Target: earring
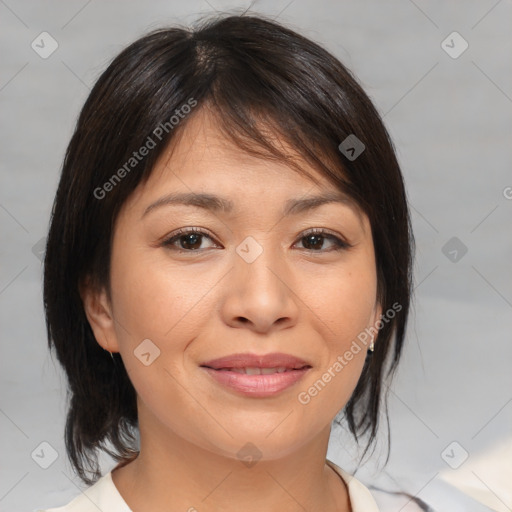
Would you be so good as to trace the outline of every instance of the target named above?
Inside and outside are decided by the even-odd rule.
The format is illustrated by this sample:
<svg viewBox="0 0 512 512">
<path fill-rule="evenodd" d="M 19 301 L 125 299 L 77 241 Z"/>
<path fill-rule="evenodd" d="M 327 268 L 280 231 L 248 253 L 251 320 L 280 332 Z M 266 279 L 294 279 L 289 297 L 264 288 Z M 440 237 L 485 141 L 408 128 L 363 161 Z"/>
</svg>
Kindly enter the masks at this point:
<svg viewBox="0 0 512 512">
<path fill-rule="evenodd" d="M 374 351 L 374 342 L 372 337 L 372 340 L 369 346 L 369 351 L 372 352 Z"/>
<path fill-rule="evenodd" d="M 109 352 L 110 355 L 113 361 L 114 361 L 114 358 L 113 353 L 106 349 L 103 349 L 108 352 Z"/>
</svg>

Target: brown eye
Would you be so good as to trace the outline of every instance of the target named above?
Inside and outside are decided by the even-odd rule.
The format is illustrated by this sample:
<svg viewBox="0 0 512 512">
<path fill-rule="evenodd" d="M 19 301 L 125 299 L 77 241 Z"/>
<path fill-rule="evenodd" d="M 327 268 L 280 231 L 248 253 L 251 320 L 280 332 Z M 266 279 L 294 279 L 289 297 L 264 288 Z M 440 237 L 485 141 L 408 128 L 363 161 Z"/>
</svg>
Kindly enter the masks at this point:
<svg viewBox="0 0 512 512">
<path fill-rule="evenodd" d="M 183 252 L 188 252 L 199 251 L 204 240 L 207 239 L 212 240 L 211 236 L 204 231 L 193 228 L 179 230 L 177 233 L 171 234 L 171 236 L 162 242 L 162 245 L 168 248 L 177 250 Z"/>
<path fill-rule="evenodd" d="M 313 235 L 308 235 L 302 238 L 304 247 L 304 248 L 317 250 L 322 248 L 324 241 L 324 237 L 323 235 L 311 234 Z"/>
<path fill-rule="evenodd" d="M 334 250 L 341 250 L 350 247 L 350 245 L 334 235 L 323 230 L 314 230 L 302 236 L 300 240 L 302 243 L 305 249 L 315 252 L 328 252 Z M 325 241 L 327 240 L 331 241 L 331 249 L 324 249 Z"/>
<path fill-rule="evenodd" d="M 193 233 L 191 234 L 183 235 L 178 238 L 181 248 L 186 249 L 195 250 L 200 248 L 202 239 L 202 234 Z"/>
</svg>

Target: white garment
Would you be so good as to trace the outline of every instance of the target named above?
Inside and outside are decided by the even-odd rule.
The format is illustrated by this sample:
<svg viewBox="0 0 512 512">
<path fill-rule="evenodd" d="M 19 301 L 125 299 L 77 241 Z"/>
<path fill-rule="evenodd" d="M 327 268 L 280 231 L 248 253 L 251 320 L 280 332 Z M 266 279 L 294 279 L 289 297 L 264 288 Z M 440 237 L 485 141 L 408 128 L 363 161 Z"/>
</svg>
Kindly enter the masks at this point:
<svg viewBox="0 0 512 512">
<path fill-rule="evenodd" d="M 132 512 L 117 489 L 109 472 L 65 506 L 43 510 L 37 510 L 34 512 L 98 512 L 98 510 L 105 512 Z M 368 489 L 359 481 L 354 477 L 327 459 L 327 464 L 331 466 L 341 477 L 347 485 L 348 489 L 352 512 L 379 512 L 377 505 Z"/>
</svg>

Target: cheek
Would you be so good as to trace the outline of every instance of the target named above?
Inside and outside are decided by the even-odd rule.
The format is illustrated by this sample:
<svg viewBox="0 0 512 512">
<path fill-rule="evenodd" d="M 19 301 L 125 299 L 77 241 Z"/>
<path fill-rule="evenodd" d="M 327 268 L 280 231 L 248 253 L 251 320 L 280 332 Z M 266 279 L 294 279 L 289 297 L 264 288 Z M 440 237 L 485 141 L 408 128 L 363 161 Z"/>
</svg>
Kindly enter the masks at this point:
<svg viewBox="0 0 512 512">
<path fill-rule="evenodd" d="M 172 380 L 173 375 L 180 382 L 186 380 L 184 361 L 189 346 L 199 337 L 207 331 L 207 322 L 211 320 L 211 312 L 214 307 L 214 294 L 206 292 L 213 289 L 219 280 L 219 276 L 206 273 L 191 267 L 186 269 L 181 266 L 170 264 L 162 258 L 143 250 L 126 251 L 130 255 L 113 250 L 115 262 L 112 266 L 112 288 L 115 292 L 116 334 L 124 364 L 137 392 L 145 402 L 151 403 L 155 398 L 155 389 L 180 388 L 178 382 Z"/>
<path fill-rule="evenodd" d="M 212 286 L 207 279 L 200 279 L 200 273 L 189 270 L 184 272 L 182 268 L 163 265 L 161 259 L 150 257 L 147 253 L 134 251 L 131 256 L 118 257 L 112 269 L 112 287 L 116 294 L 116 315 L 129 334 L 130 343 L 138 343 L 146 338 L 162 343 L 166 339 L 172 339 L 174 344 L 182 338 L 175 335 L 178 331 L 186 338 L 187 326 L 190 327 L 189 317 L 198 315 L 201 309 L 201 298 L 205 295 L 204 290 Z M 126 332 L 120 331 L 120 335 L 125 338 Z"/>
<path fill-rule="evenodd" d="M 304 288 L 305 301 L 313 313 L 312 318 L 316 319 L 317 329 L 321 331 L 323 337 L 330 351 L 340 351 L 344 352 L 352 340 L 356 339 L 358 335 L 373 323 L 376 303 L 376 293 L 377 289 L 376 272 L 373 263 L 373 258 L 367 258 L 367 264 L 363 257 L 348 268 L 342 268 L 339 272 L 333 273 L 318 281 L 318 286 L 309 292 Z"/>
<path fill-rule="evenodd" d="M 131 251 L 131 257 L 114 252 L 113 256 L 117 258 L 112 266 L 112 288 L 115 292 L 116 333 L 124 365 L 140 399 L 148 409 L 161 418 L 164 423 L 172 423 L 171 419 L 166 417 L 167 405 L 173 403 L 173 410 L 188 410 L 187 394 L 180 383 L 185 381 L 183 361 L 187 347 L 204 329 L 204 323 L 209 316 L 202 313 L 208 305 L 205 295 L 204 281 L 200 273 L 168 268 L 142 252 Z M 202 280 L 203 287 L 197 282 Z"/>
<path fill-rule="evenodd" d="M 320 280 L 322 287 L 308 293 L 303 289 L 307 297 L 305 301 L 315 314 L 311 314 L 312 321 L 324 344 L 319 350 L 320 364 L 311 375 L 310 379 L 301 388 L 297 396 L 298 403 L 305 408 L 305 414 L 310 418 L 332 418 L 346 405 L 356 386 L 365 362 L 369 342 L 369 338 L 364 334 L 374 321 L 377 282 L 373 259 L 369 253 L 366 259 L 362 258 L 350 267 L 337 273 L 335 278 Z"/>
</svg>

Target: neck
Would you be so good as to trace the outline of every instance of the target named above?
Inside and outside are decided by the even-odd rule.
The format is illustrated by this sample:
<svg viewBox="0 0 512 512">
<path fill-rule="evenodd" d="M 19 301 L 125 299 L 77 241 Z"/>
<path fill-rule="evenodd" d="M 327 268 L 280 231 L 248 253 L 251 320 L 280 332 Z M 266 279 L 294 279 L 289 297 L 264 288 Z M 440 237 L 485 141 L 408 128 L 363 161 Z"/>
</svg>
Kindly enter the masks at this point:
<svg viewBox="0 0 512 512">
<path fill-rule="evenodd" d="M 141 512 L 146 510 L 172 512 L 177 511 L 202 512 L 222 510 L 227 512 L 244 510 L 244 512 L 279 511 L 295 512 L 313 510 L 351 512 L 347 489 L 340 477 L 325 463 L 330 429 L 326 429 L 320 436 L 292 453 L 274 460 L 243 461 L 209 451 L 176 436 L 167 429 L 155 435 L 154 427 L 150 434 L 140 425 L 140 454 L 136 459 L 122 467 L 118 466 L 112 473 L 112 478 L 121 495 L 133 512 Z"/>
</svg>

